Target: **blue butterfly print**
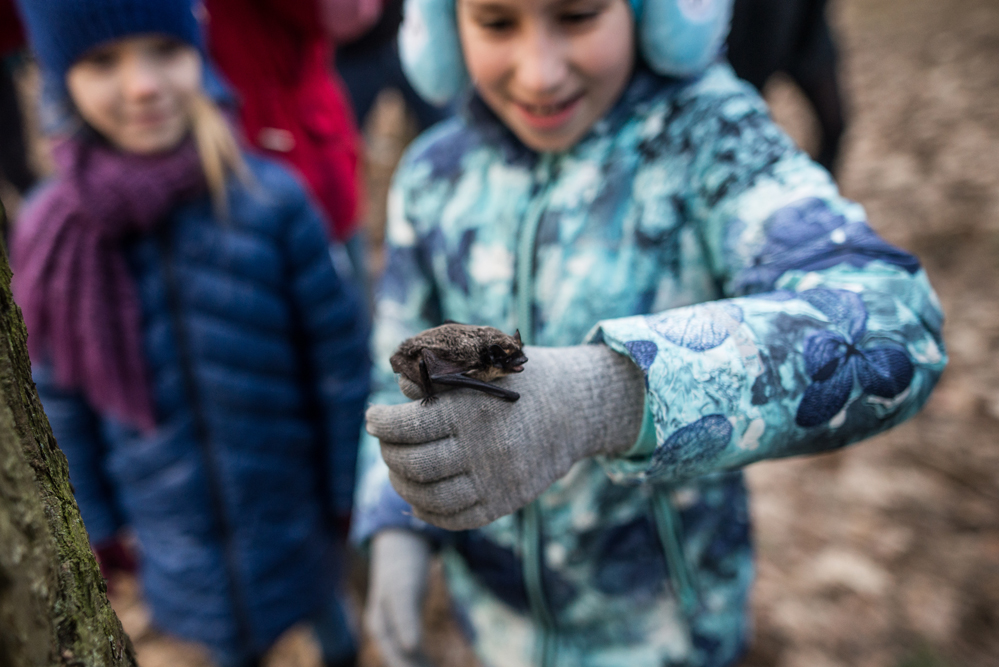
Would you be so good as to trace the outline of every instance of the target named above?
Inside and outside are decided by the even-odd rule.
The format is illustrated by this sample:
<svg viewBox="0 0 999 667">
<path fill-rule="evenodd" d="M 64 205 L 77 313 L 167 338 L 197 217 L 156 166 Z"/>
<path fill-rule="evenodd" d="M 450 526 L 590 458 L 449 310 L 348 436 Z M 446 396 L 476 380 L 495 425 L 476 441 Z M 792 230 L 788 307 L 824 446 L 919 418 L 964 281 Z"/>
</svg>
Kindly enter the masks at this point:
<svg viewBox="0 0 999 667">
<path fill-rule="evenodd" d="M 737 294 L 752 294 L 771 290 L 781 276 L 789 270 L 814 271 L 845 263 L 858 267 L 864 267 L 872 261 L 878 260 L 901 267 L 912 275 L 919 270 L 920 264 L 914 256 L 885 242 L 865 222 L 848 222 L 845 216 L 833 212 L 825 201 L 810 197 L 779 209 L 764 223 L 766 239 L 753 264 L 742 271 L 736 278 L 734 287 Z M 736 225 L 732 229 L 740 229 L 745 225 Z"/>
<path fill-rule="evenodd" d="M 865 393 L 884 398 L 892 398 L 903 392 L 910 384 L 914 374 L 914 367 L 908 355 L 901 346 L 882 346 L 863 348 L 859 346 L 866 331 L 867 312 L 860 295 L 844 290 L 816 289 L 803 292 L 800 296 L 829 317 L 833 325 L 831 329 L 818 331 L 808 335 L 804 342 L 805 370 L 814 383 L 807 387 L 797 411 L 795 421 L 801 427 L 815 427 L 827 422 L 843 409 L 857 380 Z"/>
<path fill-rule="evenodd" d="M 658 348 L 654 342 L 641 340 L 627 342 L 625 346 L 627 350 L 639 367 L 647 373 L 654 361 L 658 352 Z"/>
<path fill-rule="evenodd" d="M 702 352 L 718 347 L 728 339 L 734 325 L 742 323 L 744 318 L 742 309 L 734 303 L 722 302 L 709 302 L 690 307 L 674 309 L 648 318 L 649 326 L 672 343 L 697 352 Z"/>
<path fill-rule="evenodd" d="M 672 475 L 681 476 L 694 472 L 702 462 L 714 458 L 729 445 L 734 429 L 732 425 L 724 415 L 712 413 L 675 431 L 654 453 L 653 465 L 648 474 L 655 475 L 657 471 L 669 470 Z"/>
</svg>

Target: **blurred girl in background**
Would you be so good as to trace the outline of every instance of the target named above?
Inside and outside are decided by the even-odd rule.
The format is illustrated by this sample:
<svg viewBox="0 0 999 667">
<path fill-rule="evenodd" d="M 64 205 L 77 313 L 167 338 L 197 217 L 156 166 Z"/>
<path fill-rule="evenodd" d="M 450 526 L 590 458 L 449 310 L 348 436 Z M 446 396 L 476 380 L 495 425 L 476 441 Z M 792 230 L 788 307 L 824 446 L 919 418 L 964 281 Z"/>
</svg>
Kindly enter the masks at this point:
<svg viewBox="0 0 999 667">
<path fill-rule="evenodd" d="M 330 260 L 325 222 L 293 176 L 274 163 L 241 152 L 225 118 L 206 92 L 201 30 L 189 0 L 34 0 L 20 4 L 32 45 L 50 85 L 74 115 L 77 128 L 54 147 L 59 173 L 26 204 L 13 241 L 14 292 L 28 326 L 35 381 L 58 442 L 69 460 L 72 480 L 90 538 L 99 555 L 127 526 L 138 540 L 143 587 L 158 628 L 208 645 L 219 665 L 253 665 L 289 625 L 312 620 L 328 665 L 354 664 L 355 646 L 334 593 L 342 535 L 350 515 L 357 440 L 368 384 L 366 332 L 356 291 L 337 276 Z"/>
</svg>

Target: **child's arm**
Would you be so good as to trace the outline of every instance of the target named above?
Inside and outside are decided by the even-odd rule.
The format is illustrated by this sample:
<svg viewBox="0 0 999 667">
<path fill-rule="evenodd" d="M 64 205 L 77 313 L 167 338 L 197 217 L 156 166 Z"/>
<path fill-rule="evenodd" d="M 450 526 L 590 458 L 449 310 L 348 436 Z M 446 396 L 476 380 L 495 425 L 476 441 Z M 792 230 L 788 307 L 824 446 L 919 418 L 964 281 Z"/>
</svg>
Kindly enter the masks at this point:
<svg viewBox="0 0 999 667">
<path fill-rule="evenodd" d="M 826 173 L 799 152 L 770 120 L 761 101 L 731 86 L 724 71 L 709 76 L 700 88 L 720 85 L 734 94 L 706 94 L 688 108 L 699 120 L 688 125 L 692 142 L 699 146 L 691 163 L 692 190 L 687 203 L 699 225 L 702 244 L 722 295 L 730 298 L 650 315 L 601 322 L 590 338 L 631 357 L 646 373 L 648 414 L 654 419 L 654 436 L 635 446 L 631 457 L 608 460 L 608 468 L 619 481 L 674 482 L 760 460 L 836 449 L 889 428 L 914 415 L 925 401 L 947 362 L 941 336 L 942 312 L 918 260 L 881 240 L 867 225 L 863 208 L 842 198 Z"/>
<path fill-rule="evenodd" d="M 650 137 L 645 156 L 662 146 L 672 161 L 668 168 L 687 168 L 688 193 L 681 203 L 717 285 L 719 300 L 663 312 L 600 322 L 589 338 L 630 358 L 637 396 L 623 371 L 608 372 L 600 347 L 547 349 L 548 365 L 530 348 L 524 372 L 501 380 L 523 398 L 512 405 L 475 392 L 449 392 L 432 405 L 374 406 L 368 410 L 368 431 L 379 438 L 393 484 L 418 515 L 450 530 L 476 527 L 529 502 L 580 458 L 600 455 L 613 478 L 624 483 L 679 483 L 700 475 L 740 467 L 757 460 L 829 450 L 872 435 L 910 417 L 923 404 L 945 365 L 939 306 L 915 258 L 886 244 L 867 228 L 860 207 L 841 198 L 826 173 L 801 154 L 769 119 L 763 103 L 724 68 L 716 68 L 672 105 L 661 142 Z M 426 300 L 392 303 L 400 322 L 414 321 Z M 372 466 L 373 489 L 389 486 L 389 472 Z M 398 237 L 413 245 L 413 225 L 400 225 Z M 685 260 L 697 265 L 696 246 Z M 405 294 L 409 284 L 401 279 L 396 287 Z M 657 196 L 654 188 L 634 196 Z M 414 331 L 400 331 L 395 343 Z"/>
<path fill-rule="evenodd" d="M 124 524 L 115 496 L 113 485 L 105 470 L 106 446 L 101 436 L 98 416 L 79 393 L 58 388 L 51 367 L 43 363 L 33 363 L 33 379 L 58 445 L 66 456 L 69 466 L 71 483 L 91 544 L 98 545 L 112 539 Z"/>
<path fill-rule="evenodd" d="M 303 345 L 324 431 L 327 462 L 327 482 L 331 510 L 338 519 L 348 517 L 352 509 L 358 441 L 362 426 L 364 405 L 369 391 L 368 329 L 358 291 L 337 276 L 329 254 L 328 238 L 320 215 L 296 182 L 292 198 L 296 201 L 285 239 L 290 265 L 290 292 L 303 332 Z"/>
</svg>

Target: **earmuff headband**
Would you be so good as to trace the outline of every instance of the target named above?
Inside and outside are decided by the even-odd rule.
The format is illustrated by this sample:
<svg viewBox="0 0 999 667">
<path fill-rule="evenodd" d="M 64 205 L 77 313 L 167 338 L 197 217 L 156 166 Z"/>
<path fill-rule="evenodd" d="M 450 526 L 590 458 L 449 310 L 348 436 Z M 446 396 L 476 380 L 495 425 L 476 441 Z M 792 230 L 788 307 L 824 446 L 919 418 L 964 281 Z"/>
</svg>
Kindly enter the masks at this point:
<svg viewBox="0 0 999 667">
<path fill-rule="evenodd" d="M 728 31 L 733 0 L 629 0 L 637 22 L 638 47 L 643 58 L 653 70 L 660 74 L 684 78 L 698 75 L 717 57 Z M 463 57 L 457 28 L 455 0 L 405 0 L 403 21 L 399 35 L 400 56 L 404 72 L 415 89 L 430 103 L 443 106 L 457 97 L 468 84 L 468 76 Z"/>
</svg>

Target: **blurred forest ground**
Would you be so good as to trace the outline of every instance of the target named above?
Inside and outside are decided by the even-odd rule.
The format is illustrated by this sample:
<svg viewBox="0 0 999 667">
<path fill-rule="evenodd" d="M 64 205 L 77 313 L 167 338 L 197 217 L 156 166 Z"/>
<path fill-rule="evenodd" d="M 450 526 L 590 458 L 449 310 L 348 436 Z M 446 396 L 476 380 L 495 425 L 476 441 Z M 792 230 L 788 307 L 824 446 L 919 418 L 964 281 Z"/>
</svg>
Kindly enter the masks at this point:
<svg viewBox="0 0 999 667">
<path fill-rule="evenodd" d="M 840 0 L 832 7 L 843 55 L 842 79 L 852 111 L 840 176 L 843 193 L 865 205 L 873 227 L 888 240 L 919 255 L 944 305 L 949 366 L 925 410 L 909 423 L 861 445 L 827 456 L 760 464 L 748 469 L 757 533 L 759 578 L 754 597 L 758 639 L 746 667 L 920 666 L 981 667 L 999 665 L 999 391 L 999 2 L 992 0 Z M 767 92 L 777 118 L 805 143 L 812 133 L 790 86 L 779 86 Z"/>
<path fill-rule="evenodd" d="M 839 174 L 843 193 L 865 205 L 873 227 L 891 242 L 919 255 L 944 305 L 950 365 L 925 410 L 911 422 L 861 445 L 821 457 L 760 463 L 748 469 L 758 550 L 758 580 L 753 599 L 757 640 L 743 667 L 993 667 L 999 664 L 999 446 L 999 219 L 999 2 L 995 0 L 833 0 L 829 9 L 842 51 L 841 77 L 851 113 Z M 379 240 L 384 218 L 384 198 L 392 168 L 413 132 L 396 97 L 386 95 L 367 124 L 368 231 Z M 152 631 L 134 581 L 121 580 L 112 599 L 136 643 L 142 667 L 206 665 L 196 649 L 165 638 Z M 475 662 L 449 620 L 447 600 L 438 578 L 427 605 L 428 650 L 440 667 L 465 667 Z M 774 80 L 765 92 L 777 119 L 806 149 L 814 144 L 814 123 L 796 89 L 784 80 Z M 308 667 L 319 663 L 306 629 L 291 630 L 266 662 L 272 667 Z M 356 566 L 351 583 L 356 596 L 364 591 L 364 568 Z M 380 665 L 374 647 L 364 645 L 362 667 Z M 378 253 L 373 253 L 373 270 L 380 268 Z"/>
</svg>

